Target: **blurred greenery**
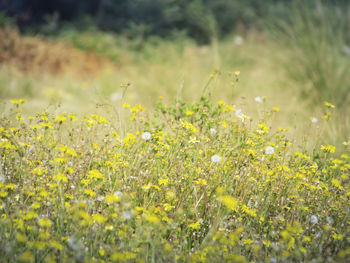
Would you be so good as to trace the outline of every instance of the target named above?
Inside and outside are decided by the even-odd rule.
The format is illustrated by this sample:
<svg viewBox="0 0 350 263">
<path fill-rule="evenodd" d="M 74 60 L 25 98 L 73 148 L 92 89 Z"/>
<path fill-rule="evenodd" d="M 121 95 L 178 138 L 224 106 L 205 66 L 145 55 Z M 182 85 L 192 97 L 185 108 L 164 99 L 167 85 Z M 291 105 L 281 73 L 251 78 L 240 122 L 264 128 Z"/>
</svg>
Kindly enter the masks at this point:
<svg viewBox="0 0 350 263">
<path fill-rule="evenodd" d="M 126 82 L 130 83 L 124 99 L 131 103 L 141 103 L 151 108 L 159 95 L 164 96 L 164 101 L 169 103 L 176 99 L 192 100 L 198 97 L 214 68 L 218 67 L 221 73 L 211 84 L 212 97 L 216 100 L 222 99 L 237 103 L 242 98 L 238 105 L 249 112 L 256 96 L 265 96 L 272 105 L 283 106 L 283 111 L 277 121 L 282 125 L 297 127 L 296 113 L 306 122 L 311 116 L 321 119 L 324 114 L 324 101 L 329 101 L 337 106 L 340 114 L 331 117 L 334 122 L 326 132 L 329 141 L 338 144 L 349 134 L 350 126 L 348 115 L 350 98 L 350 2 L 337 0 L 283 1 L 271 0 L 263 1 L 249 0 L 245 1 L 225 0 L 185 0 L 75 1 L 62 1 L 50 1 L 51 10 L 43 1 L 29 1 L 37 11 L 31 13 L 32 18 L 23 23 L 23 13 L 6 10 L 0 17 L 0 27 L 19 26 L 21 33 L 14 34 L 10 41 L 5 41 L 6 31 L 0 31 L 0 93 L 1 98 L 25 97 L 31 99 L 27 110 L 33 112 L 48 104 L 61 105 L 68 110 L 87 112 L 100 103 L 120 104 Z M 235 83 L 232 73 L 241 70 L 240 83 Z M 300 135 L 304 136 L 307 126 L 303 125 Z M 19 6 L 17 10 L 25 10 L 25 6 Z M 27 71 L 20 72 L 24 64 Z M 24 2 L 16 0 L 10 3 Z"/>
<path fill-rule="evenodd" d="M 127 34 L 129 37 L 146 38 L 153 35 L 163 36 L 170 36 L 177 32 L 183 32 L 192 37 L 199 43 L 209 43 L 213 37 L 223 37 L 227 36 L 237 29 L 244 30 L 254 27 L 262 28 L 266 22 L 274 20 L 286 20 L 291 17 L 291 9 L 294 4 L 301 2 L 311 9 L 314 1 L 286 0 L 247 0 L 243 1 L 231 0 L 122 0 L 115 1 L 111 0 L 77 0 L 73 1 L 61 0 L 35 0 L 31 1 L 21 0 L 13 0 L 9 1 L 0 1 L 0 9 L 7 15 L 15 17 L 22 28 L 27 28 L 49 34 L 54 33 L 60 28 L 69 24 L 79 30 L 86 29 L 92 26 L 104 30 Z M 317 0 L 327 6 L 336 6 L 343 9 L 349 1 L 344 0 Z"/>
</svg>

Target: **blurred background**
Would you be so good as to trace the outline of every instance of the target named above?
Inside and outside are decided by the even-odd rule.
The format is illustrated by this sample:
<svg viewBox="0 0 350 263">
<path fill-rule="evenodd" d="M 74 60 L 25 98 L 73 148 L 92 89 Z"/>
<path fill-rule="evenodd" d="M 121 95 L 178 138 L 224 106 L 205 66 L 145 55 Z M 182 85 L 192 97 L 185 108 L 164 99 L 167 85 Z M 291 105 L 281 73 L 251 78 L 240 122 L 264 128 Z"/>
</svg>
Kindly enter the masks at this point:
<svg viewBox="0 0 350 263">
<path fill-rule="evenodd" d="M 350 62 L 350 0 L 243 0 L 50 0 L 0 0 L 0 99 L 5 100 L 22 97 L 27 99 L 26 112 L 32 113 L 47 107 L 59 107 L 61 111 L 90 112 L 98 104 L 121 105 L 122 101 L 144 104 L 151 109 L 159 96 L 163 96 L 165 102 L 169 103 L 179 99 L 191 101 L 199 98 L 214 69 L 219 69 L 210 85 L 211 96 L 216 100 L 222 99 L 239 107 L 252 116 L 258 116 L 256 97 L 266 98 L 266 107 L 277 106 L 282 110 L 275 121 L 282 126 L 287 125 L 297 130 L 301 137 L 312 136 L 310 117 L 321 119 L 327 112 L 323 101 L 329 101 L 336 106 L 336 112 L 323 130 L 325 139 L 336 144 L 349 138 Z"/>
</svg>

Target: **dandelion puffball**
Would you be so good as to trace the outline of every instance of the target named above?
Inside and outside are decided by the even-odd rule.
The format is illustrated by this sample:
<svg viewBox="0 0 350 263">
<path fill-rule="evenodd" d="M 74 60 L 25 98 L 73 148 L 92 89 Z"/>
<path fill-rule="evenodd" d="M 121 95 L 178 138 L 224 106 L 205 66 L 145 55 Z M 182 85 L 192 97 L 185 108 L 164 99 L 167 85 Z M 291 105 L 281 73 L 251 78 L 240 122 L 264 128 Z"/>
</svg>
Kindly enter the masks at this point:
<svg viewBox="0 0 350 263">
<path fill-rule="evenodd" d="M 215 163 L 217 163 L 221 161 L 221 157 L 218 155 L 214 155 L 211 157 L 211 161 Z"/>
<path fill-rule="evenodd" d="M 258 96 L 259 97 L 255 97 L 255 102 L 260 103 L 262 102 L 262 98 Z"/>
<path fill-rule="evenodd" d="M 318 219 L 317 216 L 313 215 L 310 217 L 310 222 L 313 224 L 317 224 L 318 223 Z"/>
<path fill-rule="evenodd" d="M 266 146 L 265 153 L 265 154 L 270 155 L 274 153 L 274 148 L 272 146 L 268 146 L 267 148 Z"/>
<path fill-rule="evenodd" d="M 142 139 L 145 140 L 146 140 L 146 141 L 151 139 L 151 133 L 147 132 L 144 132 L 142 135 Z"/>
<path fill-rule="evenodd" d="M 312 124 L 313 122 L 315 125 L 318 121 L 318 119 L 314 117 L 311 119 Z"/>
<path fill-rule="evenodd" d="M 215 128 L 210 128 L 210 133 L 213 137 L 217 132 Z"/>
</svg>

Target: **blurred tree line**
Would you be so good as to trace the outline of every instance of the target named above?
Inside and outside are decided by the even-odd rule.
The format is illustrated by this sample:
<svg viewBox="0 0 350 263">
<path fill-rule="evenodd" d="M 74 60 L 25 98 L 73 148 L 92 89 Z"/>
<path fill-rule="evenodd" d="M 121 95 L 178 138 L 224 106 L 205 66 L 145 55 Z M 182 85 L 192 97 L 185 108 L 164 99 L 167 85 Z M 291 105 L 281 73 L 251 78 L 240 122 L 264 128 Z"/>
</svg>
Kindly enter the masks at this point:
<svg viewBox="0 0 350 263">
<path fill-rule="evenodd" d="M 136 36 L 147 37 L 151 35 L 168 36 L 176 32 L 182 32 L 192 37 L 200 43 L 208 43 L 212 37 L 223 37 L 237 28 L 261 27 L 262 23 L 269 19 L 289 19 L 291 5 L 297 2 L 311 2 L 313 1 L 290 0 L 184 0 L 0 0 L 0 10 L 4 15 L 13 17 L 20 28 L 43 29 L 54 32 L 64 23 L 68 23 L 79 28 L 93 25 L 102 30 L 112 31 L 120 33 L 128 33 L 131 37 Z M 318 0 L 332 4 L 346 4 L 347 0 Z"/>
</svg>

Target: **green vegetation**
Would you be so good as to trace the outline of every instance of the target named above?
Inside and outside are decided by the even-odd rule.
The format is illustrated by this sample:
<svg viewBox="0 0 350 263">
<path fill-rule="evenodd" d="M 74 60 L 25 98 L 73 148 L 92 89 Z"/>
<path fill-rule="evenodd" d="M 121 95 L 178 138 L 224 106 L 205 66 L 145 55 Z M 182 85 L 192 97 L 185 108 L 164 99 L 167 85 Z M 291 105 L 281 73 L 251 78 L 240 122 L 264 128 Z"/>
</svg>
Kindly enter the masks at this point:
<svg viewBox="0 0 350 263">
<path fill-rule="evenodd" d="M 297 147 L 286 134 L 287 128 L 271 127 L 271 121 L 278 112 L 278 108 L 263 110 L 265 101 L 256 100 L 262 119 L 255 120 L 221 100 L 215 106 L 203 96 L 198 103 L 186 103 L 179 101 L 170 107 L 159 101 L 154 111 L 149 112 L 141 105 L 123 104 L 123 110 L 114 112 L 112 107 L 104 107 L 104 115 L 91 114 L 81 118 L 72 114 L 54 114 L 48 111 L 25 117 L 21 116 L 23 100 L 12 100 L 13 105 L 2 115 L 0 132 L 2 139 L 0 145 L 2 168 L 0 187 L 0 212 L 1 258 L 6 261 L 47 262 L 91 261 L 96 262 L 244 262 L 260 260 L 276 262 L 304 261 L 328 259 L 333 262 L 345 262 L 349 255 L 349 173 L 349 142 L 344 143 L 340 158 L 334 157 L 335 147 L 331 145 L 322 145 L 313 149 L 312 155 L 293 150 Z M 315 123 L 311 128 L 316 135 L 318 131 Z M 130 121 L 122 121 L 121 116 L 128 117 Z M 328 110 L 332 111 L 333 105 L 327 104 Z"/>
<path fill-rule="evenodd" d="M 350 255 L 349 211 L 350 131 L 350 30 L 350 7 L 346 1 L 219 1 L 193 0 L 189 1 L 131 0 L 113 6 L 112 1 L 95 1 L 102 8 L 93 13 L 89 7 L 94 1 L 76 1 L 72 14 L 81 16 L 68 23 L 63 17 L 67 10 L 47 15 L 43 10 L 47 24 L 37 21 L 29 26 L 16 26 L 12 17 L 0 16 L 0 256 L 5 262 L 272 262 L 346 262 Z M 129 11 L 111 23 L 121 9 Z"/>
</svg>

